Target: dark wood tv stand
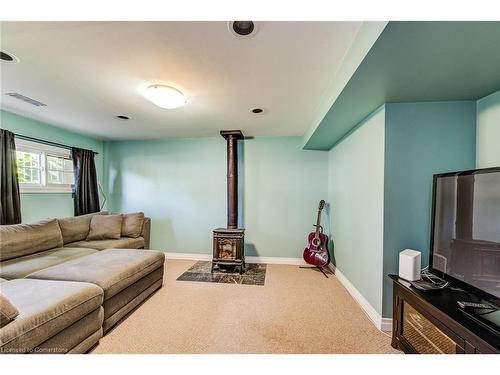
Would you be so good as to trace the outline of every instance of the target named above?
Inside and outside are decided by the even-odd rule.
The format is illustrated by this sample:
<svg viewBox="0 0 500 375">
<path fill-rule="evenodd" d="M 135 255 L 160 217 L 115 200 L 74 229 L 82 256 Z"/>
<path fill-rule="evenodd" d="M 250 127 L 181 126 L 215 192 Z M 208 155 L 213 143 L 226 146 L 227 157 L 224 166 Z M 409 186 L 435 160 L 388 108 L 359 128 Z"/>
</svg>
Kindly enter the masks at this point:
<svg viewBox="0 0 500 375">
<path fill-rule="evenodd" d="M 470 300 L 471 294 L 455 288 L 440 291 L 424 292 L 411 287 L 408 282 L 394 275 L 389 275 L 393 281 L 393 317 L 392 346 L 406 353 L 444 354 L 479 354 L 500 353 L 500 337 L 486 328 L 467 317 L 460 311 L 456 302 Z"/>
</svg>

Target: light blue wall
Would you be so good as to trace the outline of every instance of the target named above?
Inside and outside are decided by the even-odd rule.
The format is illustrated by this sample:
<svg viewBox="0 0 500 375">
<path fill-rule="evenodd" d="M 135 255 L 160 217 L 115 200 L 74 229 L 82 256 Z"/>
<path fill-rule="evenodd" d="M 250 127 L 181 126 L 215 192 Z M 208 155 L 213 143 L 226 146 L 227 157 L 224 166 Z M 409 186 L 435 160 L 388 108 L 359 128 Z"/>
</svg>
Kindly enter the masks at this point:
<svg viewBox="0 0 500 375">
<path fill-rule="evenodd" d="M 0 124 L 1 128 L 7 129 L 15 133 L 73 146 L 94 150 L 100 154 L 96 156 L 96 166 L 99 180 L 102 181 L 103 177 L 103 142 L 98 140 L 65 130 L 54 126 L 5 111 L 0 111 Z M 21 200 L 22 222 L 31 222 L 50 217 L 61 217 L 73 215 L 73 201 L 70 193 L 22 193 Z"/>
<path fill-rule="evenodd" d="M 339 143 L 329 152 L 328 185 L 328 197 L 334 246 L 334 264 L 381 315 L 382 311 L 383 251 L 384 146 L 385 140 L 385 111 L 383 106 L 361 123 L 353 133 Z"/>
<path fill-rule="evenodd" d="M 109 199 L 108 210 L 127 212 L 141 210 L 152 218 L 152 248 L 173 252 L 198 253 L 210 254 L 212 250 L 212 229 L 226 226 L 226 143 L 222 137 L 215 138 L 177 139 L 157 141 L 141 141 L 107 142 L 105 146 L 105 170 L 109 173 L 106 182 Z M 327 195 L 327 171 L 328 156 L 326 152 L 302 151 L 300 137 L 251 138 L 240 143 L 240 175 L 241 222 L 246 228 L 246 255 L 285 257 L 301 257 L 307 233 L 312 230 L 318 201 Z"/>
<path fill-rule="evenodd" d="M 386 104 L 385 145 L 385 183 L 384 206 L 384 275 L 398 272 L 398 255 L 401 250 L 410 248 L 422 251 L 422 266 L 427 265 L 429 254 L 430 228 L 433 174 L 452 171 L 471 169 L 475 168 L 475 145 L 476 133 L 475 129 L 476 109 L 474 100 L 460 102 L 441 102 Z M 388 278 L 384 276 L 384 300 L 383 317 L 392 316 L 392 284 Z"/>
<path fill-rule="evenodd" d="M 477 101 L 477 168 L 495 167 L 500 166 L 500 90 L 490 95 Z"/>
</svg>

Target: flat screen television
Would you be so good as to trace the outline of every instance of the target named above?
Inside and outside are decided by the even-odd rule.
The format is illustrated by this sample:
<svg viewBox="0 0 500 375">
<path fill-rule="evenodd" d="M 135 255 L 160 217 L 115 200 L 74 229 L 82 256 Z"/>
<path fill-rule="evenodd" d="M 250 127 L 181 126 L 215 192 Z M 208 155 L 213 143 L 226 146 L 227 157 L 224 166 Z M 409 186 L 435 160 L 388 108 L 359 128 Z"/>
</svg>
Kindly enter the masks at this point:
<svg viewBox="0 0 500 375">
<path fill-rule="evenodd" d="M 432 220 L 429 267 L 431 272 L 447 280 L 454 282 L 464 289 L 471 291 L 496 304 L 500 303 L 500 167 L 434 175 L 433 192 Z"/>
</svg>

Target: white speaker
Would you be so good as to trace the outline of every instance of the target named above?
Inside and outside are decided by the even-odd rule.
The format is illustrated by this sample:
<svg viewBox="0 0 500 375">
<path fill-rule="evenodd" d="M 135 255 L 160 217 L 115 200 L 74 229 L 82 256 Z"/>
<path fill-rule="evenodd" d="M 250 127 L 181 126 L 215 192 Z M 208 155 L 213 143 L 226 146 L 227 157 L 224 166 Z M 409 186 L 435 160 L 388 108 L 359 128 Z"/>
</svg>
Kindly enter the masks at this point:
<svg viewBox="0 0 500 375">
<path fill-rule="evenodd" d="M 421 271 L 421 253 L 418 251 L 409 249 L 405 249 L 399 253 L 399 277 L 411 281 L 419 280 Z"/>
</svg>

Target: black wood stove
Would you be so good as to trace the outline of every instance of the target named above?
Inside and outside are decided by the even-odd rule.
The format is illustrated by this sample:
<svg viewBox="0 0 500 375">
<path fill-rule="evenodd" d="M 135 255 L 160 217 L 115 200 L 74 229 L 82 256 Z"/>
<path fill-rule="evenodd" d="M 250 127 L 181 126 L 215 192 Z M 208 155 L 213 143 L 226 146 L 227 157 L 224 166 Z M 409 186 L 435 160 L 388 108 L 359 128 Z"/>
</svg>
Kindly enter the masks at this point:
<svg viewBox="0 0 500 375">
<path fill-rule="evenodd" d="M 244 273 L 245 267 L 244 244 L 244 228 L 238 228 L 238 140 L 243 138 L 243 133 L 239 130 L 220 131 L 221 136 L 225 138 L 227 142 L 227 228 L 218 228 L 213 231 L 213 249 L 212 272 L 215 270 L 230 270 L 238 268 L 240 273 Z"/>
</svg>

